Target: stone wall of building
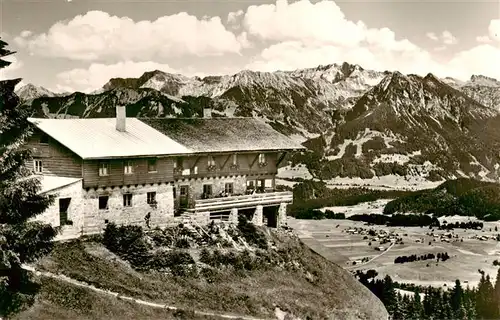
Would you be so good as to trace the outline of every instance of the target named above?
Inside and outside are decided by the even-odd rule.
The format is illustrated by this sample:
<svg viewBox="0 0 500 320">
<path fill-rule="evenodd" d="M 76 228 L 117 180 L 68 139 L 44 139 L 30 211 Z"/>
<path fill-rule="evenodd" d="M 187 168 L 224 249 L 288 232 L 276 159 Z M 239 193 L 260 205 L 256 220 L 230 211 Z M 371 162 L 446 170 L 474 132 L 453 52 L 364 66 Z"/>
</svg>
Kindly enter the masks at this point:
<svg viewBox="0 0 500 320">
<path fill-rule="evenodd" d="M 47 194 L 55 195 L 56 197 L 54 202 L 44 213 L 37 216 L 33 219 L 39 221 L 51 224 L 54 227 L 60 227 L 60 231 L 56 238 L 56 240 L 70 239 L 79 237 L 81 234 L 84 222 L 84 218 L 83 209 L 84 205 L 83 196 L 83 190 L 81 186 L 81 180 L 67 186 L 49 191 Z M 71 224 L 61 225 L 59 205 L 59 200 L 64 198 L 71 198 L 68 209 L 67 218 Z"/>
<path fill-rule="evenodd" d="M 84 191 L 84 205 L 85 219 L 83 229 L 84 234 L 100 233 L 105 228 L 107 223 L 112 222 L 118 225 L 140 225 L 146 227 L 146 215 L 150 213 L 149 225 L 152 229 L 157 226 L 162 227 L 172 223 L 174 215 L 174 207 L 172 186 L 168 184 L 163 183 L 159 184 L 152 184 L 124 187 L 90 189 L 89 191 Z M 156 208 L 147 203 L 147 192 L 156 192 Z M 108 196 L 108 209 L 99 209 L 99 196 Z M 124 206 L 123 195 L 128 193 L 132 194 L 132 205 L 129 207 Z"/>
<path fill-rule="evenodd" d="M 287 225 L 287 203 L 281 203 L 278 209 L 277 226 L 279 228 Z"/>
<path fill-rule="evenodd" d="M 212 194 L 217 195 L 221 192 L 225 190 L 225 183 L 233 183 L 233 194 L 245 194 L 246 190 L 246 176 L 231 176 L 203 178 L 191 179 L 187 179 L 177 180 L 174 184 L 176 188 L 176 195 L 178 199 L 180 196 L 180 187 L 186 185 L 189 187 L 189 199 L 188 201 L 189 205 L 194 205 L 195 199 L 200 199 L 203 193 L 203 185 L 212 185 Z"/>
</svg>

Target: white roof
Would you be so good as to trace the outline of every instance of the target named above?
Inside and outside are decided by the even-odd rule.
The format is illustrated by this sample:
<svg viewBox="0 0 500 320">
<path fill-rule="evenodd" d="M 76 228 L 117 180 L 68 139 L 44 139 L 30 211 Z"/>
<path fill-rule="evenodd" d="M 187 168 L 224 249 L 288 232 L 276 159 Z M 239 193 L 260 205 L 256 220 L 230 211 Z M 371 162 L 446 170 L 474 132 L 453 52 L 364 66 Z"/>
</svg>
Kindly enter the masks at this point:
<svg viewBox="0 0 500 320">
<path fill-rule="evenodd" d="M 40 174 L 39 179 L 41 183 L 41 188 L 40 193 L 45 193 L 49 191 L 58 189 L 72 184 L 78 182 L 82 180 L 81 178 L 61 177 L 55 176 L 41 175 Z"/>
<path fill-rule="evenodd" d="M 68 119 L 53 119 L 29 118 L 28 120 L 44 132 L 72 151 L 83 159 L 96 159 L 150 156 L 155 156 L 171 154 L 181 154 L 192 153 L 192 151 L 153 128 L 137 119 L 126 117 L 126 132 L 121 132 L 116 129 L 116 118 Z"/>
</svg>

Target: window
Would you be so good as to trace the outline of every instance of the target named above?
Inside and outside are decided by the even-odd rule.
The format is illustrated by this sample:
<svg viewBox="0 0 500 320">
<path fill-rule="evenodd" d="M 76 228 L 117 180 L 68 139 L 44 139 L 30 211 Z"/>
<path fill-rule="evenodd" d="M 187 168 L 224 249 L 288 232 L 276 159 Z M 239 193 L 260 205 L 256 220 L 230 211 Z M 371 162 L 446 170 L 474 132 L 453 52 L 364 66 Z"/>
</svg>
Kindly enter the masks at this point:
<svg viewBox="0 0 500 320">
<path fill-rule="evenodd" d="M 233 154 L 232 161 L 232 163 L 235 167 L 237 164 L 237 154 Z"/>
<path fill-rule="evenodd" d="M 185 176 L 186 175 L 190 175 L 191 173 L 190 168 L 186 168 L 188 169 L 183 169 L 181 174 Z"/>
<path fill-rule="evenodd" d="M 43 171 L 43 164 L 41 160 L 34 160 L 34 172 L 37 173 L 42 173 Z"/>
<path fill-rule="evenodd" d="M 108 208 L 108 203 L 109 197 L 107 196 L 99 196 L 98 199 L 99 206 L 99 210 L 107 210 Z"/>
<path fill-rule="evenodd" d="M 109 173 L 109 164 L 106 162 L 101 162 L 99 166 L 99 176 L 107 176 Z"/>
<path fill-rule="evenodd" d="M 147 192 L 147 203 L 150 204 L 155 204 L 156 202 L 156 192 Z"/>
<path fill-rule="evenodd" d="M 123 194 L 123 206 L 126 207 L 131 207 L 132 205 L 132 194 Z"/>
<path fill-rule="evenodd" d="M 132 174 L 133 172 L 133 162 L 129 160 L 128 160 L 124 162 L 124 174 Z"/>
<path fill-rule="evenodd" d="M 225 186 L 225 193 L 232 194 L 233 192 L 233 183 L 226 183 Z"/>
<path fill-rule="evenodd" d="M 209 168 L 211 166 L 215 166 L 215 161 L 213 157 L 212 156 L 208 156 L 208 164 Z"/>
<path fill-rule="evenodd" d="M 203 185 L 203 195 L 206 197 L 208 197 L 212 195 L 212 185 L 210 184 L 207 184 Z"/>
<path fill-rule="evenodd" d="M 262 164 L 266 162 L 265 156 L 266 155 L 262 153 L 260 154 L 259 155 L 259 164 Z"/>
<path fill-rule="evenodd" d="M 173 195 L 174 199 L 177 198 L 177 194 L 176 189 L 177 188 L 173 187 Z"/>
<path fill-rule="evenodd" d="M 183 163 L 183 159 L 180 157 L 178 157 L 174 159 L 174 164 L 173 162 L 174 169 L 181 168 L 182 168 Z"/>
<path fill-rule="evenodd" d="M 41 133 L 40 138 L 40 139 L 39 143 L 42 144 L 48 144 L 49 142 L 49 136 L 47 134 L 43 133 Z"/>
<path fill-rule="evenodd" d="M 157 165 L 157 159 L 148 159 L 148 172 L 151 173 L 157 172 L 157 168 L 156 163 Z"/>
<path fill-rule="evenodd" d="M 265 179 L 264 186 L 265 184 L 265 188 L 272 188 L 273 182 L 273 180 L 271 179 Z"/>
<path fill-rule="evenodd" d="M 59 214 L 60 224 L 61 226 L 66 225 L 70 225 L 71 223 L 72 222 L 68 220 L 68 211 L 71 199 L 72 198 L 62 198 L 60 199 L 59 200 Z"/>
<path fill-rule="evenodd" d="M 252 180 L 248 180 L 247 183 L 247 187 L 250 188 L 254 188 L 254 181 Z"/>
<path fill-rule="evenodd" d="M 188 192 L 188 186 L 181 186 L 180 189 L 180 196 L 187 196 Z"/>
<path fill-rule="evenodd" d="M 194 175 L 198 174 L 198 168 L 196 165 L 193 169 L 193 174 L 196 174 Z"/>
</svg>

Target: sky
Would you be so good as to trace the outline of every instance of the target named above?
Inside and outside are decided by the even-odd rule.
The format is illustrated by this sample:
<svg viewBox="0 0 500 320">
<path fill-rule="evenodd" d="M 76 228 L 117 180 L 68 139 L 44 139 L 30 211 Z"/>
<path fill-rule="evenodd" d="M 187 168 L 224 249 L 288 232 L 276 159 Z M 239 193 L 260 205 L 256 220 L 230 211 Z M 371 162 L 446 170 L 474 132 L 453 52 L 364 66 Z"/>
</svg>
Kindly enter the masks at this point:
<svg viewBox="0 0 500 320">
<path fill-rule="evenodd" d="M 56 92 L 91 92 L 102 87 L 112 77 L 140 77 L 145 71 L 159 70 L 191 76 L 233 74 L 245 69 L 259 71 L 292 70 L 342 62 L 356 63 L 366 69 L 396 71 L 425 75 L 430 72 L 440 77 L 450 76 L 465 81 L 475 73 L 500 79 L 500 0 L 467 1 L 399 0 L 301 1 L 209 0 L 0 0 L 0 36 L 16 54 L 5 59 L 14 62 L 8 67 L 0 71 L 0 79 L 22 77 L 23 84 L 32 83 Z"/>
</svg>

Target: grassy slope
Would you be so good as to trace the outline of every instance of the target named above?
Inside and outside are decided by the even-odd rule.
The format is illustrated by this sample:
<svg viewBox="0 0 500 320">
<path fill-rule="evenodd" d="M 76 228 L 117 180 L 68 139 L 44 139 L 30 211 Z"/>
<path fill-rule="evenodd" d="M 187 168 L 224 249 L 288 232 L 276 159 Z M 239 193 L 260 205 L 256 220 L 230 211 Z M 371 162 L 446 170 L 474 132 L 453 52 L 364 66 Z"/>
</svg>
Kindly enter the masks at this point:
<svg viewBox="0 0 500 320">
<path fill-rule="evenodd" d="M 95 292 L 89 289 L 75 286 L 63 281 L 49 278 L 40 278 L 42 289 L 35 303 L 30 309 L 25 311 L 13 318 L 16 320 L 35 319 L 40 320 L 47 320 L 102 319 L 115 320 L 122 319 L 162 319 L 166 320 L 175 319 L 221 319 L 216 317 L 200 316 L 193 313 L 187 310 L 179 311 L 173 311 L 145 306 L 140 305 L 129 301 L 117 299 L 111 296 Z"/>
<path fill-rule="evenodd" d="M 382 319 L 388 316 L 381 302 L 347 272 L 338 266 L 311 251 L 296 239 L 284 234 L 273 233 L 267 235 L 274 238 L 276 244 L 287 247 L 307 270 L 296 271 L 277 269 L 247 271 L 243 273 L 227 269 L 215 273 L 209 277 L 183 278 L 157 272 L 136 272 L 128 264 L 111 253 L 99 243 L 90 241 L 82 242 L 78 241 L 58 244 L 52 254 L 39 263 L 38 268 L 57 273 L 129 296 L 142 299 L 176 306 L 184 309 L 230 313 L 260 317 L 273 317 L 276 305 L 304 319 L 308 316 L 314 319 L 338 318 L 347 319 Z M 51 300 L 49 296 L 42 294 L 37 305 L 20 315 L 19 319 L 38 318 L 37 313 L 48 316 L 54 314 L 53 318 L 65 318 L 53 313 L 60 313 L 73 319 L 92 318 L 113 318 L 113 311 L 119 317 L 121 308 L 137 313 L 140 318 L 149 317 L 155 318 L 160 311 L 147 311 L 134 310 L 124 302 L 105 303 L 100 308 L 95 294 L 87 293 L 88 300 L 81 306 L 92 305 L 90 313 L 73 313 L 63 304 Z M 45 282 L 43 291 L 53 290 L 55 286 Z M 189 249 L 192 256 L 197 257 L 197 249 Z M 132 312 L 128 318 L 138 318 Z"/>
</svg>

